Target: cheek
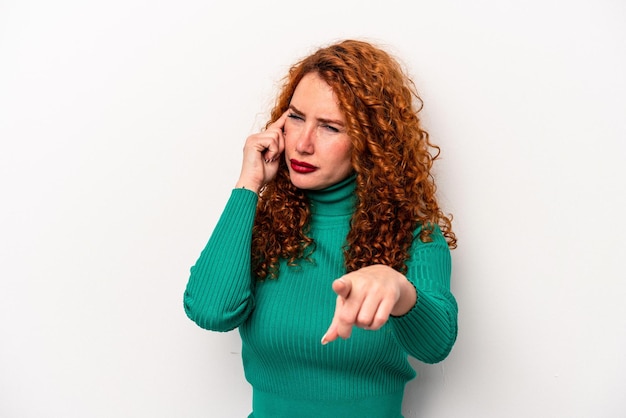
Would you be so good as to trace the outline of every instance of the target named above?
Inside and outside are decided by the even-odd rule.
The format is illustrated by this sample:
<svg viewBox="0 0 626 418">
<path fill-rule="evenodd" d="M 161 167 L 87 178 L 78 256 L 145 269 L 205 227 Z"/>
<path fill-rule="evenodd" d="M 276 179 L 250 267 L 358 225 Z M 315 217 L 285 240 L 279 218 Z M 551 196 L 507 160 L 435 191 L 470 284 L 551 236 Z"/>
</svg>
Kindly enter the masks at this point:
<svg viewBox="0 0 626 418">
<path fill-rule="evenodd" d="M 335 149 L 333 152 L 336 156 L 337 163 L 344 165 L 351 165 L 352 147 L 350 143 L 346 143 L 348 144 L 343 144 Z"/>
<path fill-rule="evenodd" d="M 298 136 L 298 127 L 292 124 L 288 124 L 286 123 L 283 129 L 283 134 L 285 141 L 285 146 L 288 147 L 292 144 L 295 144 L 296 140 Z"/>
</svg>

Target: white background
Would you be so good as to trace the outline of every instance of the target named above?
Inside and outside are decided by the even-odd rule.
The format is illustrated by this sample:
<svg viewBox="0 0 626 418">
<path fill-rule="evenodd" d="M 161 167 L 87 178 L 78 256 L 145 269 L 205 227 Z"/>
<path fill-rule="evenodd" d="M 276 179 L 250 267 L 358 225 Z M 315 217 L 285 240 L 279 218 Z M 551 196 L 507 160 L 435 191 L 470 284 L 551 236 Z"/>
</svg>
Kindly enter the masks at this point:
<svg viewBox="0 0 626 418">
<path fill-rule="evenodd" d="M 618 0 L 558 1 L 365 1 L 265 2 L 4 0 L 0 5 L 0 417 L 245 417 L 250 409 L 250 389 L 243 376 L 238 333 L 206 333 L 186 318 L 181 301 L 189 270 L 204 245 L 238 176 L 243 141 L 264 124 L 279 81 L 291 63 L 323 44 L 350 36 L 377 42 L 399 57 L 414 77 L 425 102 L 424 124 L 443 151 L 436 173 L 443 206 L 453 214 L 460 247 L 453 252 L 453 289 L 460 306 L 460 334 L 452 354 L 439 365 L 414 364 L 420 375 L 406 387 L 405 417 L 626 417 L 626 282 L 624 278 L 626 127 L 626 3 Z"/>
</svg>

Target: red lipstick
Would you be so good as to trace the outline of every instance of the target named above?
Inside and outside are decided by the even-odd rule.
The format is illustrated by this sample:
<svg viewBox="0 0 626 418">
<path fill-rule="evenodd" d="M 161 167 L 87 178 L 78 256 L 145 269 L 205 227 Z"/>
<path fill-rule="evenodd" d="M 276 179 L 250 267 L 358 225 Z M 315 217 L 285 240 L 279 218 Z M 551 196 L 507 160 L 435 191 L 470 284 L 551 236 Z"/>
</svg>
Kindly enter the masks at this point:
<svg viewBox="0 0 626 418">
<path fill-rule="evenodd" d="M 313 172 L 318 168 L 314 166 L 305 162 L 302 162 L 291 158 L 290 163 L 291 167 L 295 172 L 304 174 Z"/>
</svg>

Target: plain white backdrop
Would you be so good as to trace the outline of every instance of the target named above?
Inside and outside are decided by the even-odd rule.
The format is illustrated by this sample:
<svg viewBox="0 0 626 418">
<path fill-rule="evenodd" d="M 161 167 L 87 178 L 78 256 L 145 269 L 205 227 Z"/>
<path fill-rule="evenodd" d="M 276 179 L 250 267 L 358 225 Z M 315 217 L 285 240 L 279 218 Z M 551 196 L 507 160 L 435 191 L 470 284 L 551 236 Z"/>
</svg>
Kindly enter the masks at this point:
<svg viewBox="0 0 626 418">
<path fill-rule="evenodd" d="M 412 75 L 425 102 L 423 121 L 443 153 L 436 170 L 442 204 L 454 216 L 460 247 L 453 252 L 453 289 L 460 307 L 460 334 L 450 357 L 438 365 L 414 364 L 420 375 L 406 387 L 405 417 L 626 417 L 626 282 L 624 273 L 626 128 L 626 3 L 620 0 L 430 1 L 213 2 L 209 1 L 85 1 L 0 0 L 0 416 L 8 418 L 83 417 L 243 418 L 249 413 L 251 391 L 242 374 L 239 334 L 204 332 L 185 317 L 181 301 L 188 273 L 208 238 L 238 175 L 243 141 L 265 123 L 279 81 L 291 63 L 323 44 L 349 37 L 375 41 L 399 57 Z"/>
</svg>

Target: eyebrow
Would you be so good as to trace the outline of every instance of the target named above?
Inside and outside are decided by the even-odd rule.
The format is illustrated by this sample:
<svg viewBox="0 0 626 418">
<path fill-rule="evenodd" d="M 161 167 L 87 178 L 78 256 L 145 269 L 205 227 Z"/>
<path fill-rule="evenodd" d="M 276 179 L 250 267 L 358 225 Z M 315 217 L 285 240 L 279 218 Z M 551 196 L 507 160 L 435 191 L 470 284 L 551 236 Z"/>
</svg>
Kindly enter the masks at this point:
<svg viewBox="0 0 626 418">
<path fill-rule="evenodd" d="M 317 118 L 318 121 L 322 123 L 331 124 L 335 124 L 339 126 L 344 127 L 345 123 L 339 120 L 330 119 L 326 118 Z M 305 113 L 296 108 L 294 105 L 290 105 L 289 108 L 290 109 L 296 113 L 301 115 L 305 115 Z"/>
</svg>

